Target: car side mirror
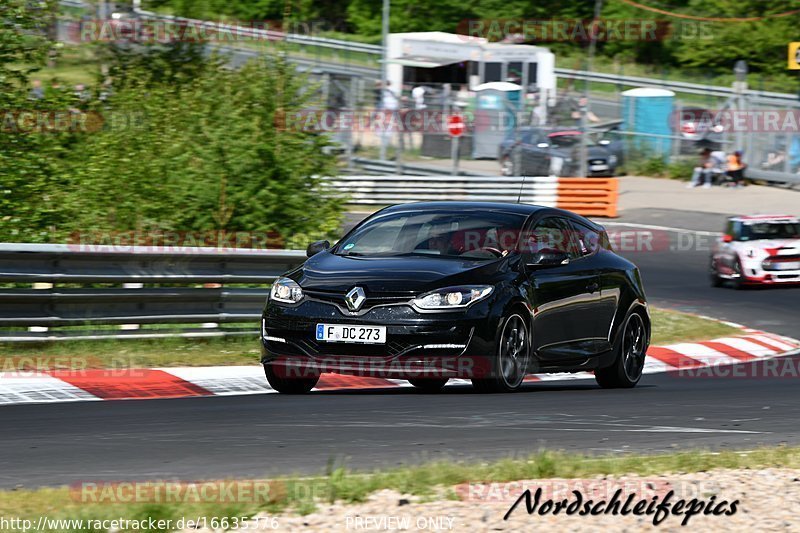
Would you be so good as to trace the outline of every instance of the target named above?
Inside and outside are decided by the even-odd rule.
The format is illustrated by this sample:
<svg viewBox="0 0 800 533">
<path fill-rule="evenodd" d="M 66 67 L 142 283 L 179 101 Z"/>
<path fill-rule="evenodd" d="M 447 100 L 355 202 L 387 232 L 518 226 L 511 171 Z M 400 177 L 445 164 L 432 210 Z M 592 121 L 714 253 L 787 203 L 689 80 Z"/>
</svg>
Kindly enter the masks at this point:
<svg viewBox="0 0 800 533">
<path fill-rule="evenodd" d="M 312 243 L 307 247 L 306 254 L 309 258 L 317 254 L 330 248 L 330 242 L 326 240 L 318 241 Z"/>
<path fill-rule="evenodd" d="M 728 243 L 733 241 L 733 236 L 728 234 L 724 234 L 726 235 L 723 235 L 722 240 L 723 242 Z"/>
<path fill-rule="evenodd" d="M 549 249 L 536 252 L 527 264 L 529 267 L 536 268 L 540 268 L 551 267 L 569 264 L 569 256 L 566 252 Z"/>
</svg>

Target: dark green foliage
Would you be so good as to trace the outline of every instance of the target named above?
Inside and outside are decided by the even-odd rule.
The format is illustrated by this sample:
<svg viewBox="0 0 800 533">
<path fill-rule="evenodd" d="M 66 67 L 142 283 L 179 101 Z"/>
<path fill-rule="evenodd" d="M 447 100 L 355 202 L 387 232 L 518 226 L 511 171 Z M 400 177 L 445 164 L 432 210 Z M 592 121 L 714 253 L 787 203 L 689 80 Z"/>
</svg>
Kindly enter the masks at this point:
<svg viewBox="0 0 800 533">
<path fill-rule="evenodd" d="M 598 55 L 662 67 L 706 69 L 713 74 L 729 74 L 737 58 L 747 60 L 753 72 L 785 74 L 787 43 L 796 40 L 800 14 L 779 18 L 770 16 L 800 8 L 800 0 L 769 2 L 762 0 L 672 0 L 668 2 L 641 2 L 648 6 L 695 17 L 718 18 L 767 17 L 755 22 L 715 22 L 674 17 L 637 8 L 619 0 L 604 0 L 602 18 L 626 21 L 658 21 L 665 32 L 656 39 L 624 38 L 598 42 Z M 215 19 L 225 17 L 243 20 L 280 20 L 285 12 L 292 21 L 322 21 L 316 28 L 351 32 L 372 43 L 381 31 L 382 0 L 313 1 L 307 0 L 149 0 L 147 6 L 167 8 L 175 13 L 191 17 Z M 456 33 L 467 26 L 467 20 L 501 21 L 512 20 L 591 20 L 595 1 L 530 0 L 442 0 L 434 2 L 426 0 L 391 0 L 391 32 L 442 31 Z M 559 54 L 572 55 L 587 46 L 587 42 L 544 42 Z"/>
<path fill-rule="evenodd" d="M 63 110 L 79 108 L 103 115 L 104 123 L 100 130 L 63 133 L 18 133 L 0 130 L 0 242 L 62 242 L 77 233 L 149 232 L 153 231 L 278 233 L 288 246 L 305 246 L 309 240 L 328 237 L 339 228 L 341 202 L 322 190 L 318 177 L 336 174 L 334 159 L 322 152 L 327 137 L 284 127 L 283 116 L 314 107 L 308 80 L 278 56 L 272 54 L 236 70 L 227 69 L 219 58 L 204 58 L 197 47 L 185 44 L 134 49 L 99 46 L 98 54 L 112 76 L 110 97 L 100 102 L 97 89 L 91 102 L 80 102 L 67 91 L 49 91 L 43 100 L 29 100 L 29 72 L 19 69 L 19 64 L 41 64 L 47 56 L 49 40 L 29 31 L 42 21 L 42 14 L 23 7 L 25 0 L 2 4 L 0 18 L 9 16 L 15 6 L 26 31 L 0 26 L 0 41 L 8 43 L 0 54 L 0 110 L 46 109 Z"/>
</svg>

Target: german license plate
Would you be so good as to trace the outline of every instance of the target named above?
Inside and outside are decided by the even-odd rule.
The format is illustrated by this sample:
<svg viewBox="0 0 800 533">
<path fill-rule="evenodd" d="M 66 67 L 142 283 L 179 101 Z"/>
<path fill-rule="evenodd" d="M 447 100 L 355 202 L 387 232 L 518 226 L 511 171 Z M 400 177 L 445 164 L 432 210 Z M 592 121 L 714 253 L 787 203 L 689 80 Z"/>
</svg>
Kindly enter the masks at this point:
<svg viewBox="0 0 800 533">
<path fill-rule="evenodd" d="M 593 171 L 602 171 L 607 170 L 609 169 L 608 165 L 600 164 L 596 165 L 590 165 L 590 170 Z"/>
<path fill-rule="evenodd" d="M 339 325 L 331 324 L 317 324 L 316 329 L 316 340 L 326 342 L 356 343 L 367 344 L 386 344 L 386 326 L 380 326 Z"/>
<path fill-rule="evenodd" d="M 777 263 L 776 265 L 779 270 L 796 270 L 800 269 L 800 262 L 785 262 L 783 263 Z"/>
</svg>

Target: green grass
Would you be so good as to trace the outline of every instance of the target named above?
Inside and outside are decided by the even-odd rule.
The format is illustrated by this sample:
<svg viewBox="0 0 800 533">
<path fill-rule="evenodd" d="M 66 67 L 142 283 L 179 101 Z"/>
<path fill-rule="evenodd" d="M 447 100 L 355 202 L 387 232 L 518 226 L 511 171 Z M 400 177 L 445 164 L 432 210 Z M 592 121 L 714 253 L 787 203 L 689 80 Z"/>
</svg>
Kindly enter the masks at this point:
<svg viewBox="0 0 800 533">
<path fill-rule="evenodd" d="M 206 516 L 251 516 L 261 511 L 275 513 L 286 509 L 303 514 L 311 513 L 318 504 L 337 501 L 352 503 L 364 501 L 370 493 L 384 489 L 392 489 L 405 494 L 417 495 L 429 500 L 440 498 L 454 499 L 452 486 L 469 482 L 502 482 L 554 478 L 584 478 L 597 476 L 630 474 L 651 475 L 701 472 L 719 468 L 734 469 L 755 469 L 773 467 L 800 468 L 800 448 L 777 447 L 758 449 L 750 452 L 728 451 L 715 452 L 689 451 L 658 455 L 613 455 L 593 456 L 551 451 L 542 451 L 525 457 L 486 462 L 455 462 L 445 461 L 364 473 L 342 467 L 330 468 L 326 474 L 315 477 L 290 477 L 271 480 L 265 501 L 233 503 L 83 503 L 79 495 L 64 487 L 0 492 L 0 516 L 14 516 L 36 520 L 39 516 L 92 519 L 115 518 L 170 518 Z"/>
<path fill-rule="evenodd" d="M 662 345 L 702 340 L 708 340 L 714 338 L 742 334 L 740 329 L 712 320 L 701 318 L 696 315 L 663 309 L 651 308 L 652 336 L 651 345 Z"/>
<path fill-rule="evenodd" d="M 25 343 L 0 343 L 0 365 L 5 365 L 2 369 L 11 370 L 23 364 L 27 367 L 33 364 L 68 366 L 75 368 L 137 368 L 194 366 L 259 365 L 259 344 L 256 332 L 252 335 L 221 338 L 177 338 L 144 340 L 134 339 L 112 340 L 75 340 L 59 342 Z M 652 308 L 652 344 L 660 345 L 734 335 L 739 334 L 739 330 L 716 321 L 700 318 L 694 315 Z M 113 330 L 112 326 L 105 329 Z M 52 358 L 59 358 L 56 362 Z"/>
<path fill-rule="evenodd" d="M 74 368 L 146 368 L 157 367 L 255 365 L 259 363 L 259 344 L 257 332 L 250 336 L 189 339 L 177 338 L 140 340 L 136 339 L 110 340 L 77 340 L 41 343 L 0 343 L 0 365 L 46 365 L 68 366 Z"/>
</svg>

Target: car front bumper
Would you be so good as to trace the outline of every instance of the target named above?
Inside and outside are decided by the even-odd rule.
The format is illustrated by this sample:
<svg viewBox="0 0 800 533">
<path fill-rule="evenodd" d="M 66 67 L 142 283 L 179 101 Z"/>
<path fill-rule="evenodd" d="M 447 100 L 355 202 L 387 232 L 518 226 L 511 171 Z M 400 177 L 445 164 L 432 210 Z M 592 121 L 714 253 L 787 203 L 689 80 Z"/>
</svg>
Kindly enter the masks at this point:
<svg viewBox="0 0 800 533">
<path fill-rule="evenodd" d="M 330 372 L 355 375 L 396 378 L 427 377 L 469 378 L 484 375 L 490 370 L 496 351 L 495 340 L 500 318 L 493 318 L 490 301 L 479 302 L 469 308 L 453 312 L 419 312 L 408 304 L 403 304 L 375 307 L 360 315 L 344 314 L 337 305 L 316 301 L 305 301 L 296 306 L 268 305 L 262 317 L 261 340 L 262 363 L 286 367 L 293 371 L 316 373 Z M 316 326 L 321 323 L 347 325 L 386 326 L 387 336 L 385 344 L 332 343 L 316 340 Z"/>
</svg>

